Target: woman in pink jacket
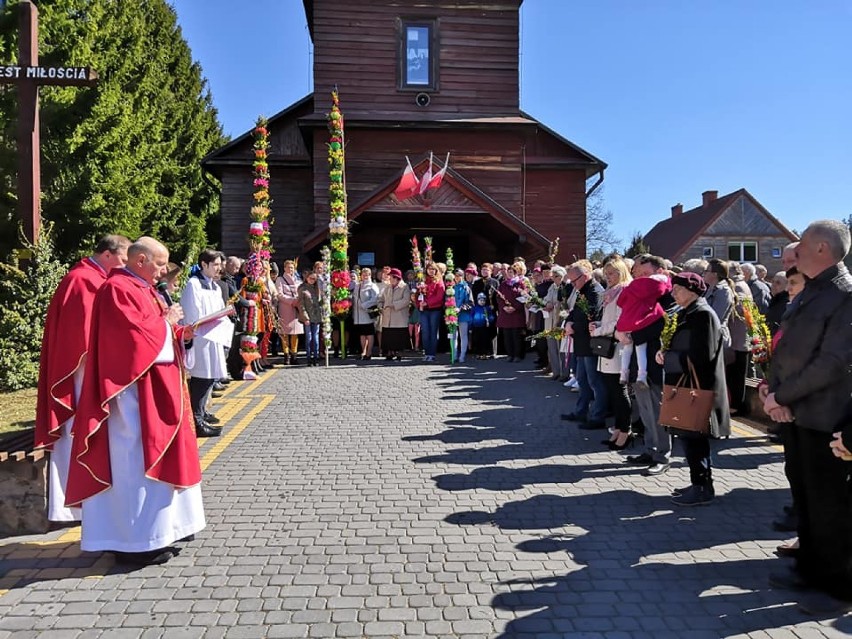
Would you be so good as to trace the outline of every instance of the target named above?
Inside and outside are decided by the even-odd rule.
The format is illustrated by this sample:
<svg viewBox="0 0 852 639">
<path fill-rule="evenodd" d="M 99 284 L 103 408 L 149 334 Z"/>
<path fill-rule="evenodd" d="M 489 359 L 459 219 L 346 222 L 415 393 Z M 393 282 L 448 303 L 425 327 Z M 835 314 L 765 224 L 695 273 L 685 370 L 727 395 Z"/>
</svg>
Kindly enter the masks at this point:
<svg viewBox="0 0 852 639">
<path fill-rule="evenodd" d="M 436 357 L 439 327 L 443 317 L 444 309 L 445 286 L 442 280 L 437 266 L 433 263 L 427 263 L 425 267 L 425 281 L 421 286 L 417 296 L 420 311 L 421 337 L 425 353 L 424 361 L 431 362 L 436 361 Z"/>
<path fill-rule="evenodd" d="M 299 312 L 298 293 L 299 283 L 295 277 L 295 263 L 291 260 L 286 260 L 283 265 L 283 273 L 276 281 L 278 314 L 279 318 L 278 331 L 281 338 L 285 364 L 297 364 L 298 338 L 305 331 L 299 319 Z"/>
</svg>

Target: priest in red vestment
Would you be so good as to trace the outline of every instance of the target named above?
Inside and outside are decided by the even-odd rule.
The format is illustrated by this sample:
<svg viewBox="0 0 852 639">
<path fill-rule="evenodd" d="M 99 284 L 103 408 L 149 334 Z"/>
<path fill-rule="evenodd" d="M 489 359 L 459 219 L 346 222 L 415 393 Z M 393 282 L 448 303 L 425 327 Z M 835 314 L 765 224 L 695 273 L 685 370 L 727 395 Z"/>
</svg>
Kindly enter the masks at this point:
<svg viewBox="0 0 852 639">
<path fill-rule="evenodd" d="M 66 496 L 67 505 L 83 504 L 81 543 L 83 551 L 112 551 L 120 562 L 140 564 L 164 563 L 177 553 L 169 545 L 204 529 L 205 521 L 200 491 L 201 471 L 185 379 L 180 340 L 192 338 L 192 328 L 177 326 L 184 313 L 178 304 L 166 308 L 154 287 L 168 269 L 168 250 L 153 238 L 140 238 L 129 247 L 127 267 L 113 271 L 95 297 L 83 388 L 73 426 L 73 449 Z"/>
<path fill-rule="evenodd" d="M 112 268 L 125 266 L 129 239 L 119 235 L 107 235 L 99 241 L 93 254 L 77 263 L 61 281 L 49 305 L 43 334 L 39 376 L 35 431 L 35 447 L 49 449 L 48 480 L 48 520 L 53 521 L 78 521 L 80 517 L 79 509 L 65 507 L 65 490 L 71 451 L 70 430 L 82 384 L 92 306 L 96 292 L 103 284 Z"/>
</svg>

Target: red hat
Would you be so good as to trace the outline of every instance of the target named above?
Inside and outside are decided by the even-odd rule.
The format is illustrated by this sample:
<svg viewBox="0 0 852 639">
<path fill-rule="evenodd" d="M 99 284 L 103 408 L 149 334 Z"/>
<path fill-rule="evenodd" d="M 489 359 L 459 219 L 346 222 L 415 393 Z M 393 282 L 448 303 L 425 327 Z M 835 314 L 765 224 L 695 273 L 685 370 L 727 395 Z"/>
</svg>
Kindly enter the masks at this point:
<svg viewBox="0 0 852 639">
<path fill-rule="evenodd" d="M 707 286 L 704 280 L 700 275 L 690 272 L 682 272 L 672 277 L 672 284 L 677 284 L 698 295 L 702 295 L 707 291 Z"/>
<path fill-rule="evenodd" d="M 477 270 L 474 268 L 470 267 L 465 269 L 464 273 L 467 274 L 477 275 Z"/>
<path fill-rule="evenodd" d="M 397 268 L 391 268 L 389 271 L 389 275 L 398 279 L 402 280 L 403 276 L 401 270 Z"/>
</svg>

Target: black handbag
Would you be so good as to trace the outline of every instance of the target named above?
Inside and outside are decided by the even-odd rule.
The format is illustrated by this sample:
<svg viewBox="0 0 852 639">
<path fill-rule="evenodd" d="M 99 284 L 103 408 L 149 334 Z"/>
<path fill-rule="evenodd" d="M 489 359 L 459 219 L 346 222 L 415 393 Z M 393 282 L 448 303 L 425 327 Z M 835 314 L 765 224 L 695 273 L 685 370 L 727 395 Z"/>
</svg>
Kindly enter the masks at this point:
<svg viewBox="0 0 852 639">
<path fill-rule="evenodd" d="M 590 338 L 590 347 L 593 355 L 606 359 L 610 359 L 615 355 L 616 342 L 615 338 L 611 336 L 594 336 Z"/>
</svg>

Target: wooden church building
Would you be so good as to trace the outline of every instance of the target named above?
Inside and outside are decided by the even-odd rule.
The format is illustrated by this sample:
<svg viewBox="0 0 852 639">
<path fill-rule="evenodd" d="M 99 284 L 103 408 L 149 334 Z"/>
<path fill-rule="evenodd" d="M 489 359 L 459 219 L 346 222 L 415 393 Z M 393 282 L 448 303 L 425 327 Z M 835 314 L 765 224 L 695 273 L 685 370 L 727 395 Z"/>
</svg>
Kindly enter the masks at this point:
<svg viewBox="0 0 852 639">
<path fill-rule="evenodd" d="M 452 246 L 456 263 L 545 257 L 550 240 L 560 236 L 560 258 L 585 255 L 586 197 L 602 181 L 606 164 L 519 109 L 519 13 L 522 0 L 363 0 L 355 4 L 341 0 L 303 0 L 314 49 L 312 82 L 316 90 L 269 119 L 270 141 L 269 155 L 275 259 L 314 259 L 326 241 L 329 218 L 326 114 L 330 111 L 332 88 L 338 87 L 346 134 L 345 175 L 351 224 L 350 264 L 410 267 L 409 238 L 433 235 L 438 257 Z M 250 130 L 202 160 L 204 169 L 221 181 L 222 250 L 229 254 L 245 255 L 252 195 Z M 426 171 L 432 151 L 438 169 L 450 153 L 449 167 L 440 187 L 401 201 L 393 194 L 409 158 L 418 177 Z"/>
</svg>

